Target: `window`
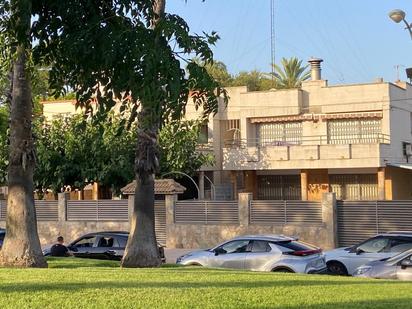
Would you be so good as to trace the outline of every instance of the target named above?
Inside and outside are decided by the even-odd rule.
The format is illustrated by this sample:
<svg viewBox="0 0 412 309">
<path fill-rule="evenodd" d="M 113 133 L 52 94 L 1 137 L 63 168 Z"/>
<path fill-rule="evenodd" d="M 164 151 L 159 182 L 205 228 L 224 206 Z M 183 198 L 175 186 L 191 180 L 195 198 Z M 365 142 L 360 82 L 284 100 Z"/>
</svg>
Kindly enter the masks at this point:
<svg viewBox="0 0 412 309">
<path fill-rule="evenodd" d="M 228 253 L 226 254 L 235 253 L 245 253 L 249 243 L 249 240 L 237 240 L 239 241 L 234 241 L 227 243 L 220 247 L 221 248 L 223 253 Z"/>
<path fill-rule="evenodd" d="M 390 252 L 394 252 L 398 253 L 403 252 L 407 250 L 412 249 L 412 239 L 401 239 L 397 238 L 395 239 L 391 239 L 390 243 L 391 249 L 390 247 Z"/>
<path fill-rule="evenodd" d="M 258 199 L 265 200 L 301 200 L 301 183 L 299 175 L 262 175 L 257 177 L 258 185 Z"/>
<path fill-rule="evenodd" d="M 98 244 L 98 247 L 118 247 L 118 245 L 117 240 L 116 240 L 112 237 L 101 237 Z"/>
<path fill-rule="evenodd" d="M 239 144 L 241 140 L 240 121 L 239 119 L 233 119 L 231 120 L 225 120 L 221 121 L 221 135 L 223 138 L 224 145 L 227 147 L 228 146 L 239 145 Z"/>
<path fill-rule="evenodd" d="M 254 240 L 252 244 L 252 248 L 251 252 L 254 253 L 265 252 L 269 252 L 271 251 L 271 247 L 269 245 L 267 241 Z"/>
<path fill-rule="evenodd" d="M 346 174 L 340 175 L 331 175 L 329 176 L 331 191 L 332 192 L 336 193 L 336 198 L 339 200 L 374 200 L 378 199 L 378 182 L 376 174 L 360 174 L 356 175 Z"/>
<path fill-rule="evenodd" d="M 73 246 L 77 248 L 89 247 L 93 247 L 94 244 L 96 240 L 96 236 L 89 236 L 91 237 L 87 237 L 83 238 L 74 244 Z"/>
<path fill-rule="evenodd" d="M 381 142 L 381 134 L 382 130 L 381 125 L 381 119 L 340 119 L 338 120 L 328 120 L 327 124 L 328 144 L 368 144 L 377 143 Z"/>
<path fill-rule="evenodd" d="M 293 144 L 300 144 L 302 139 L 302 122 L 281 122 L 277 123 L 262 123 L 257 125 L 257 139 L 261 146 L 279 146 Z"/>
<path fill-rule="evenodd" d="M 279 247 L 295 251 L 302 251 L 313 250 L 318 249 L 314 247 L 309 245 L 302 242 L 294 241 L 282 241 L 275 244 L 279 246 Z"/>
<path fill-rule="evenodd" d="M 365 242 L 357 247 L 357 249 L 362 251 L 366 253 L 377 253 L 385 250 L 389 245 L 389 240 L 388 238 L 378 237 L 379 238 L 374 238 Z"/>
<path fill-rule="evenodd" d="M 204 123 L 200 125 L 199 131 L 199 135 L 198 142 L 201 144 L 207 144 L 208 142 L 208 124 L 206 123 Z"/>
</svg>

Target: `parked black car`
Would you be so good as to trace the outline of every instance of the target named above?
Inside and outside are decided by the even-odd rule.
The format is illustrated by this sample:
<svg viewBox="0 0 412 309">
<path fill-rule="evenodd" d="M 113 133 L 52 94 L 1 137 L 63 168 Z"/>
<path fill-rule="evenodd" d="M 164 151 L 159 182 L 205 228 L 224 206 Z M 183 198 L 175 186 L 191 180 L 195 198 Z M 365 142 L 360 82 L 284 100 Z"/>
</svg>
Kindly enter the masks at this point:
<svg viewBox="0 0 412 309">
<path fill-rule="evenodd" d="M 82 236 L 70 243 L 67 247 L 70 253 L 77 257 L 84 258 L 120 260 L 123 256 L 128 237 L 128 232 L 120 231 L 113 231 L 109 232 L 102 232 L 90 233 Z M 159 253 L 163 262 L 165 261 L 164 248 L 159 244 Z M 43 254 L 46 256 L 50 255 L 51 246 L 43 250 Z"/>
<path fill-rule="evenodd" d="M 0 228 L 0 250 L 2 247 L 5 236 L 5 232 L 6 233 L 5 229 Z"/>
</svg>

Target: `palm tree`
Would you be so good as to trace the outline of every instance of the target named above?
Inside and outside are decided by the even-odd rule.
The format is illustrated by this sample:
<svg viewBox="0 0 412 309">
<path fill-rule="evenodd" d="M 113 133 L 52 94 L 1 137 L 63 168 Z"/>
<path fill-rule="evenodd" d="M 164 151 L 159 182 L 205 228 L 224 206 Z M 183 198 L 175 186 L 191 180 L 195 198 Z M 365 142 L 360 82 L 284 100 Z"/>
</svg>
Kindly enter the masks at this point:
<svg viewBox="0 0 412 309">
<path fill-rule="evenodd" d="M 282 57 L 281 63 L 281 67 L 275 64 L 274 65 L 275 70 L 274 75 L 275 82 L 276 84 L 276 88 L 281 89 L 286 89 L 297 88 L 301 87 L 302 82 L 308 80 L 310 77 L 310 72 L 308 69 L 307 71 L 308 65 L 302 67 L 302 61 L 295 57 L 287 59 Z"/>
</svg>

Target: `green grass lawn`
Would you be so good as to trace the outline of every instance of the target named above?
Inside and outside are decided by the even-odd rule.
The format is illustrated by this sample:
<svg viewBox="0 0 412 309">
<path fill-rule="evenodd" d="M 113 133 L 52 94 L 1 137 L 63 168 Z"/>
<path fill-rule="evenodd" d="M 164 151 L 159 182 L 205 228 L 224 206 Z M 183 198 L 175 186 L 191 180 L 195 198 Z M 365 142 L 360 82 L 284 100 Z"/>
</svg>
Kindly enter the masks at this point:
<svg viewBox="0 0 412 309">
<path fill-rule="evenodd" d="M 117 262 L 69 258 L 55 259 L 49 259 L 49 269 L 0 269 L 0 308 L 214 308 L 412 308 L 412 283 L 396 281 L 370 280 L 343 277 L 273 273 L 263 273 L 210 269 L 195 267 L 164 267 L 156 269 L 120 269 Z"/>
</svg>

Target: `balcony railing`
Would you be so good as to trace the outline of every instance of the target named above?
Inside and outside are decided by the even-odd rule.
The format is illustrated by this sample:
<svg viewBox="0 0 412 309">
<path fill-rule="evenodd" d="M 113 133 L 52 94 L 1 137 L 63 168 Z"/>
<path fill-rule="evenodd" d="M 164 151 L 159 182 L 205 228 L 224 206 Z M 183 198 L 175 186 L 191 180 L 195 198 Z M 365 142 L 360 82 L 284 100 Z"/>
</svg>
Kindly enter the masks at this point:
<svg viewBox="0 0 412 309">
<path fill-rule="evenodd" d="M 325 135 L 307 136 L 302 136 L 298 138 L 294 137 L 289 139 L 286 137 L 282 139 L 268 138 L 234 139 L 236 140 L 224 140 L 224 148 L 241 147 L 256 147 L 279 146 L 314 145 L 332 145 L 365 144 L 390 144 L 390 139 L 389 135 L 378 133 L 366 133 L 364 134 L 346 134 L 339 136 L 334 135 L 332 136 Z"/>
</svg>

